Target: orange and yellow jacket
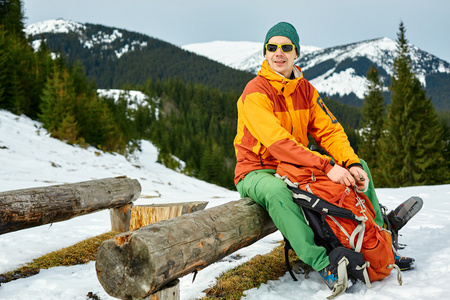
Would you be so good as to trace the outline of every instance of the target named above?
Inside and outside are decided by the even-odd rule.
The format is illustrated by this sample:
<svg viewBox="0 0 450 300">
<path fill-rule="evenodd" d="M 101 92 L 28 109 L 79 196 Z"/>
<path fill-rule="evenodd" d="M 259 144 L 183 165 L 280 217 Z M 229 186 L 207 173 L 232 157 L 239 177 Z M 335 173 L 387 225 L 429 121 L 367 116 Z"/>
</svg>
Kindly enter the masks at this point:
<svg viewBox="0 0 450 300">
<path fill-rule="evenodd" d="M 316 90 L 303 76 L 300 67 L 294 66 L 295 79 L 288 79 L 272 70 L 265 59 L 258 74 L 258 75 L 248 83 L 237 103 L 238 115 L 238 123 L 237 134 L 234 141 L 237 162 L 235 170 L 235 185 L 249 172 L 260 169 L 276 169 L 281 161 L 300 166 L 314 167 L 322 171 L 326 174 L 331 170 L 330 158 L 308 149 L 308 132 L 322 148 L 326 150 L 340 165 L 349 166 L 355 163 L 359 163 L 359 159 L 351 147 L 343 128 L 327 108 Z"/>
</svg>

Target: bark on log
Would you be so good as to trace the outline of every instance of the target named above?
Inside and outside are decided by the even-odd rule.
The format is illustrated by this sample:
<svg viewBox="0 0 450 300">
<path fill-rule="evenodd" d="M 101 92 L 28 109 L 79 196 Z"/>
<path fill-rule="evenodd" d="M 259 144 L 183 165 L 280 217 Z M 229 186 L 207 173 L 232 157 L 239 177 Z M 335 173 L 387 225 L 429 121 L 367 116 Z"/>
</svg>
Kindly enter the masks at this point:
<svg viewBox="0 0 450 300">
<path fill-rule="evenodd" d="M 0 193 L 0 234 L 65 220 L 78 216 L 109 208 L 117 207 L 125 205 L 137 199 L 140 194 L 141 187 L 138 181 L 124 176 L 122 177 L 101 179 L 76 183 L 36 188 L 24 189 Z"/>
<path fill-rule="evenodd" d="M 180 216 L 185 214 L 202 210 L 207 206 L 208 202 L 206 201 L 199 201 L 197 202 L 167 203 L 165 204 L 139 205 L 133 207 L 131 211 L 131 220 L 129 230 L 134 230 L 160 221 L 169 219 Z"/>
<path fill-rule="evenodd" d="M 172 281 L 194 271 L 199 270 L 246 246 L 250 245 L 265 236 L 276 231 L 276 227 L 265 210 L 248 197 L 240 200 L 227 203 L 223 205 L 185 215 L 146 226 L 135 231 L 119 234 L 114 238 L 103 242 L 97 253 L 96 262 L 97 277 L 105 290 L 109 295 L 122 299 L 142 299 L 156 292 Z"/>
</svg>

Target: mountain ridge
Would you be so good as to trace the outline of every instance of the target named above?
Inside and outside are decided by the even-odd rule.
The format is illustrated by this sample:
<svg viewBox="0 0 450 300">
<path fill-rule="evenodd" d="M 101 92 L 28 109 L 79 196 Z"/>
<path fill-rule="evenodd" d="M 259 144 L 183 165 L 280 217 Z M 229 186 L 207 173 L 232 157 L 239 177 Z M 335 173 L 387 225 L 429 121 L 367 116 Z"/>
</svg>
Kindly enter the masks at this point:
<svg viewBox="0 0 450 300">
<path fill-rule="evenodd" d="M 105 89 L 120 88 L 127 86 L 146 85 L 151 78 L 154 82 L 160 80 L 166 81 L 171 78 L 179 78 L 188 83 L 198 83 L 225 91 L 242 91 L 246 83 L 255 76 L 249 72 L 236 70 L 205 57 L 189 52 L 169 43 L 144 34 L 114 27 L 56 19 L 36 23 L 27 26 L 25 31 L 31 42 L 32 47 L 37 51 L 43 39 L 54 54 L 62 52 L 67 60 L 73 62 L 81 62 L 88 77 L 96 82 L 99 88 Z"/>
<path fill-rule="evenodd" d="M 354 99 L 349 104 L 358 104 L 364 97 L 367 84 L 366 74 L 372 62 L 379 70 L 381 79 L 384 83 L 384 92 L 389 93 L 390 78 L 393 74 L 393 62 L 396 55 L 396 41 L 385 37 L 370 39 L 343 45 L 325 48 L 301 45 L 300 56 L 295 62 L 304 71 L 304 77 L 310 81 L 322 94 L 335 98 L 349 97 Z M 412 64 L 412 68 L 420 81 L 427 89 L 431 87 L 433 91 L 439 88 L 439 79 L 450 85 L 450 64 L 439 58 L 410 44 Z M 253 43 L 255 53 L 250 57 L 243 54 L 241 60 L 237 57 L 227 57 L 217 50 L 217 42 L 184 45 L 183 48 L 238 69 L 256 73 L 259 69 L 263 59 L 262 51 L 263 43 Z M 445 97 L 440 96 L 433 102 L 441 108 L 450 109 L 448 102 L 449 94 L 445 92 Z M 236 49 L 228 55 L 233 56 L 238 52 L 239 42 L 228 42 Z M 434 98 L 436 93 L 431 93 Z M 437 75 L 444 78 L 436 78 Z"/>
<path fill-rule="evenodd" d="M 84 64 L 87 70 L 87 75 L 96 79 L 101 88 L 119 88 L 125 83 L 143 84 L 142 79 L 151 76 L 156 80 L 179 75 L 180 65 L 182 70 L 189 69 L 194 65 L 198 68 L 184 76 L 183 80 L 188 81 L 194 80 L 207 85 L 224 85 L 227 80 L 234 80 L 233 89 L 239 93 L 245 85 L 259 69 L 263 58 L 262 52 L 263 44 L 256 42 L 239 42 L 217 41 L 184 45 L 179 47 L 143 34 L 107 26 L 75 22 L 58 19 L 39 22 L 27 26 L 26 33 L 31 36 L 35 49 L 39 46 L 40 38 L 44 37 L 51 49 L 58 49 L 64 45 L 64 50 L 69 57 L 84 54 Z M 301 54 L 295 63 L 302 68 L 304 75 L 318 90 L 321 95 L 332 98 L 346 104 L 361 106 L 367 87 L 366 74 L 372 63 L 378 68 L 386 96 L 386 103 L 389 103 L 389 92 L 390 78 L 393 74 L 393 63 L 396 53 L 396 41 L 385 37 L 381 37 L 332 47 L 322 48 L 313 46 L 301 45 Z M 438 110 L 450 110 L 450 63 L 410 44 L 413 71 L 427 90 L 427 95 L 432 98 L 433 103 Z M 167 60 L 157 63 L 156 58 L 164 58 L 169 53 L 177 63 Z M 205 58 L 220 64 L 206 66 Z M 139 65 L 131 70 L 129 65 Z M 220 66 L 225 66 L 231 69 L 224 69 Z M 225 90 L 230 87 L 222 86 Z"/>
</svg>

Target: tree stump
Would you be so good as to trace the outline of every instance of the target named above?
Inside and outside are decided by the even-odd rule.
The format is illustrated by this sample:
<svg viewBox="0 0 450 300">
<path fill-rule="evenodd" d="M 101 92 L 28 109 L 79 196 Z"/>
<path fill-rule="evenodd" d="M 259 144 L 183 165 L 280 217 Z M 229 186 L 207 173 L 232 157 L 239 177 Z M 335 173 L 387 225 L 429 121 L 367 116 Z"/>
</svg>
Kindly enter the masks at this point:
<svg viewBox="0 0 450 300">
<path fill-rule="evenodd" d="M 185 214 L 202 210 L 207 206 L 208 202 L 202 202 L 197 202 L 170 203 L 164 204 L 140 205 L 134 206 L 131 211 L 131 215 L 130 230 L 134 230 L 144 226 L 165 220 L 180 216 Z"/>
<path fill-rule="evenodd" d="M 265 236 L 277 230 L 267 212 L 249 197 L 204 210 L 199 211 L 149 225 L 136 230 L 120 234 L 114 238 L 103 242 L 97 253 L 96 264 L 97 276 L 105 291 L 111 296 L 122 299 L 141 299 L 152 295 L 174 280 L 192 272 L 201 269 L 246 246 L 250 245 Z"/>
</svg>

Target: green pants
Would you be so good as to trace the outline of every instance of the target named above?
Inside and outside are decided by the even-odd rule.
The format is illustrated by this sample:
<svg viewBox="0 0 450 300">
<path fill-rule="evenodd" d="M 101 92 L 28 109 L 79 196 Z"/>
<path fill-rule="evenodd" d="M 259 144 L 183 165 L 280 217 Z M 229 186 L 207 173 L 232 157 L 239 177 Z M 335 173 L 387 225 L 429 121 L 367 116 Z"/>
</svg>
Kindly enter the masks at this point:
<svg viewBox="0 0 450 300">
<path fill-rule="evenodd" d="M 383 217 L 381 211 L 378 199 L 376 195 L 375 189 L 371 174 L 368 166 L 366 162 L 362 159 L 360 159 L 360 161 L 369 178 L 370 182 L 369 183 L 368 190 L 364 193 L 368 198 L 372 204 L 373 207 L 376 214 L 375 223 L 381 227 L 385 226 L 384 225 Z"/>
<path fill-rule="evenodd" d="M 253 171 L 247 174 L 243 180 L 239 181 L 236 187 L 242 197 L 250 197 L 267 211 L 278 229 L 290 242 L 292 247 L 299 258 L 319 272 L 330 263 L 326 251 L 325 247 L 317 246 L 314 242 L 314 233 L 305 220 L 302 212 L 299 206 L 293 202 L 291 192 L 283 181 L 273 175 L 276 171 L 272 169 L 262 169 Z M 378 218 L 381 220 L 381 226 L 383 223 L 381 213 L 376 196 L 373 183 L 370 181 L 369 188 L 366 193 L 373 205 Z M 361 162 L 369 176 L 371 181 L 371 176 L 368 171 L 367 164 L 361 160 Z"/>
</svg>

